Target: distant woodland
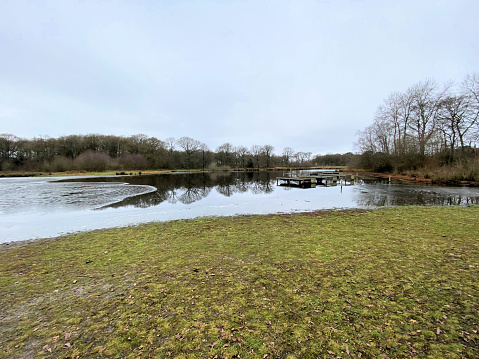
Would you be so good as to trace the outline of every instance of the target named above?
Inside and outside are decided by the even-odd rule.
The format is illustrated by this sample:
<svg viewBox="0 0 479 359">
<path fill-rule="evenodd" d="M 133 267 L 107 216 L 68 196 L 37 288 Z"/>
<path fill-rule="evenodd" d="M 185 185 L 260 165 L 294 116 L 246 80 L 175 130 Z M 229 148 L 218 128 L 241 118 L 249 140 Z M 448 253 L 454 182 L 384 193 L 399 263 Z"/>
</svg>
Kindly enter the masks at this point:
<svg viewBox="0 0 479 359">
<path fill-rule="evenodd" d="M 477 147 L 479 139 L 479 74 L 473 74 L 466 77 L 460 85 L 448 84 L 441 86 L 433 80 L 429 80 L 415 84 L 402 93 L 398 92 L 391 93 L 378 108 L 376 115 L 372 124 L 359 133 L 357 145 L 360 155 L 356 166 L 376 172 L 393 172 L 402 173 L 410 171 L 419 175 L 434 175 L 438 178 L 438 171 L 442 171 L 446 180 L 454 171 L 457 180 L 479 180 L 479 153 Z"/>
<path fill-rule="evenodd" d="M 0 171 L 43 171 L 47 172 L 82 171 L 176 169 L 188 169 L 269 168 L 277 166 L 287 166 L 330 165 L 334 166 L 345 165 L 355 156 L 351 153 L 345 154 L 330 154 L 322 156 L 313 156 L 311 152 L 296 152 L 290 147 L 284 148 L 280 154 L 275 154 L 273 145 L 255 145 L 250 148 L 225 143 L 213 151 L 204 143 L 189 137 L 183 137 L 178 139 L 170 138 L 163 140 L 141 134 L 127 137 L 95 134 L 65 136 L 58 138 L 42 137 L 30 139 L 23 139 L 11 134 L 0 134 Z"/>
</svg>

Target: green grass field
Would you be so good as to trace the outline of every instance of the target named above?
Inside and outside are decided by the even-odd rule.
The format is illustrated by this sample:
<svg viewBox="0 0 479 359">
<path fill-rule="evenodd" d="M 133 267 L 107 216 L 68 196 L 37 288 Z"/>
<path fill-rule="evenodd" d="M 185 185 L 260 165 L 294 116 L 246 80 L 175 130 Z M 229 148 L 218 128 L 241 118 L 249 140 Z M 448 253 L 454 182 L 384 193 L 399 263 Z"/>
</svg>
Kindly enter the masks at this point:
<svg viewBox="0 0 479 359">
<path fill-rule="evenodd" d="M 169 358 L 479 358 L 479 207 L 456 208 L 404 207 L 369 211 L 338 211 L 303 214 L 208 218 L 141 225 L 136 227 L 95 231 L 21 244 L 0 245 L 0 357 L 9 358 Z"/>
</svg>

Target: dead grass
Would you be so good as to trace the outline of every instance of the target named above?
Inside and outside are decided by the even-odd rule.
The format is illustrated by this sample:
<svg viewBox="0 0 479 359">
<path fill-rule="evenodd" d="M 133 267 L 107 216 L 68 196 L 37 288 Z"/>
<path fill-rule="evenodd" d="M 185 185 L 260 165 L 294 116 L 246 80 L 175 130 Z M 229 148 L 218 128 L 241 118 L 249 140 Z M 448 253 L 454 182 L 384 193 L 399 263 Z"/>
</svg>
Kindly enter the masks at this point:
<svg viewBox="0 0 479 359">
<path fill-rule="evenodd" d="M 0 246 L 0 357 L 11 358 L 157 357 L 194 358 L 402 358 L 419 357 L 442 358 L 479 358 L 478 313 L 479 236 L 477 230 L 479 208 L 440 208 L 408 207 L 370 211 L 353 211 L 306 214 L 204 218 L 82 233 L 50 240 Z"/>
<path fill-rule="evenodd" d="M 429 166 L 408 172 L 409 176 L 414 176 L 431 179 L 435 182 L 454 182 L 459 184 L 462 183 L 474 182 L 478 185 L 479 181 L 479 158 L 465 162 L 447 166 Z"/>
</svg>

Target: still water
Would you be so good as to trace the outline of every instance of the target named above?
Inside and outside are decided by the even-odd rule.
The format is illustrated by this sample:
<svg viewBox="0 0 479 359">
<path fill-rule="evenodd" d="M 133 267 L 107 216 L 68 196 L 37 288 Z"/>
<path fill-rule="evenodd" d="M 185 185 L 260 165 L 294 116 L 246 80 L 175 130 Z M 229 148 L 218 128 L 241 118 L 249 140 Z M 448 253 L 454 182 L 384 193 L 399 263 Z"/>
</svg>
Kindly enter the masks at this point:
<svg viewBox="0 0 479 359">
<path fill-rule="evenodd" d="M 56 178 L 0 178 L 0 243 L 55 236 L 72 232 L 131 225 L 152 221 L 162 221 L 209 216 L 225 216 L 247 214 L 288 213 L 326 209 L 359 208 L 374 208 L 388 206 L 415 205 L 440 206 L 479 204 L 479 188 L 448 187 L 431 185 L 422 185 L 363 178 L 356 181 L 354 185 L 319 186 L 307 189 L 276 186 L 276 178 L 287 174 L 282 172 L 234 172 L 229 173 L 204 173 L 131 176 Z"/>
</svg>

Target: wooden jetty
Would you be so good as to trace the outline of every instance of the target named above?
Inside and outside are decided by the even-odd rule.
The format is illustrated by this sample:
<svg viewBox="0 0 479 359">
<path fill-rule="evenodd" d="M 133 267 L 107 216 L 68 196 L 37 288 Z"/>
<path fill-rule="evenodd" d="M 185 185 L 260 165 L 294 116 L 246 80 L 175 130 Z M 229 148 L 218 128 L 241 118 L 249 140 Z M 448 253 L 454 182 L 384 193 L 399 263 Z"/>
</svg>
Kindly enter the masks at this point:
<svg viewBox="0 0 479 359">
<path fill-rule="evenodd" d="M 277 185 L 280 186 L 296 187 L 307 188 L 313 187 L 315 186 L 317 181 L 315 178 L 311 177 L 278 177 L 277 180 Z"/>
<path fill-rule="evenodd" d="M 332 182 L 333 184 L 339 181 L 342 182 L 347 183 L 349 182 L 350 184 L 354 183 L 354 176 L 350 174 L 346 174 L 337 172 L 321 172 L 317 173 L 311 173 L 310 177 L 315 178 L 318 184 L 328 185 L 327 184 L 328 182 Z"/>
<path fill-rule="evenodd" d="M 281 186 L 285 186 L 307 188 L 314 187 L 318 184 L 325 186 L 329 184 L 337 185 L 338 181 L 346 185 L 347 183 L 352 184 L 354 183 L 354 176 L 350 174 L 344 174 L 339 172 L 333 171 L 326 171 L 322 172 L 312 173 L 308 176 L 294 177 L 277 177 L 277 185 Z"/>
</svg>

